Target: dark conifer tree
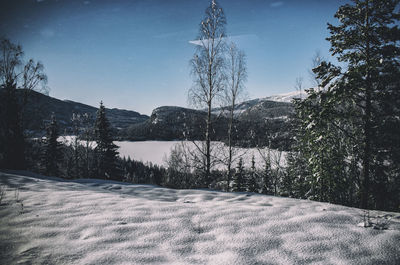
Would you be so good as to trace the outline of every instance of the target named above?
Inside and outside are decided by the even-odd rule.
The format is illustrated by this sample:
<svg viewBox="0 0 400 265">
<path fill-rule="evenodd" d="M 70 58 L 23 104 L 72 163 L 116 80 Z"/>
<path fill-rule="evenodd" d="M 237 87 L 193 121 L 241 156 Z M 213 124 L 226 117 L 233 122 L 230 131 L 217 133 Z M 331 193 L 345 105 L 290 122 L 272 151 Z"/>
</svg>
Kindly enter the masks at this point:
<svg viewBox="0 0 400 265">
<path fill-rule="evenodd" d="M 57 123 L 56 119 L 54 115 L 52 115 L 50 124 L 48 124 L 46 137 L 44 145 L 44 153 L 43 157 L 44 173 L 50 176 L 59 176 L 60 172 L 59 167 L 59 163 L 62 158 L 61 148 L 61 144 L 57 140 L 59 136 Z"/>
<path fill-rule="evenodd" d="M 399 0 L 380 1 L 376 0 L 360 0 L 341 6 L 335 15 L 339 22 L 337 26 L 328 24 L 331 35 L 328 39 L 331 43 L 331 52 L 345 66 L 345 70 L 328 62 L 323 62 L 313 70 L 321 81 L 319 90 L 309 89 L 307 98 L 297 104 L 296 108 L 298 116 L 301 121 L 297 144 L 302 150 L 297 150 L 301 161 L 291 163 L 300 166 L 305 164 L 307 168 L 302 172 L 308 172 L 304 179 L 308 190 L 305 195 L 307 198 L 353 205 L 352 200 L 356 200 L 362 208 L 399 209 L 399 196 L 393 196 L 398 190 L 399 167 L 400 127 L 399 115 L 400 87 L 400 31 L 398 25 L 400 16 L 398 12 Z"/>
<path fill-rule="evenodd" d="M 273 179 L 271 166 L 269 161 L 270 160 L 266 159 L 263 172 L 263 180 L 262 193 L 267 194 L 273 194 L 273 186 L 272 179 Z"/>
<path fill-rule="evenodd" d="M 250 192 L 259 192 L 259 188 L 257 174 L 255 164 L 255 158 L 253 154 L 251 162 L 251 166 L 248 179 L 248 184 L 247 184 L 249 193 Z"/>
<path fill-rule="evenodd" d="M 117 161 L 118 151 L 117 152 L 118 147 L 113 142 L 112 133 L 110 125 L 108 119 L 106 118 L 105 107 L 101 101 L 97 116 L 95 124 L 95 136 L 97 145 L 95 149 L 97 165 L 97 171 L 98 177 L 106 179 L 110 179 L 111 178 L 116 179 L 118 174 L 118 165 Z"/>
<path fill-rule="evenodd" d="M 1 96 L 3 97 L 3 103 L 0 110 L 1 126 L 0 132 L 1 140 L 0 144 L 2 149 L 0 156 L 4 156 L 0 159 L 0 163 L 3 162 L 1 166 L 4 168 L 15 169 L 25 169 L 25 142 L 22 125 L 21 116 L 21 110 L 16 93 L 15 83 L 6 83 L 4 88 L 1 92 Z"/>
<path fill-rule="evenodd" d="M 246 181 L 245 170 L 243 165 L 243 161 L 242 157 L 240 157 L 236 170 L 234 177 L 233 190 L 233 191 L 237 192 L 241 192 L 246 191 Z"/>
</svg>

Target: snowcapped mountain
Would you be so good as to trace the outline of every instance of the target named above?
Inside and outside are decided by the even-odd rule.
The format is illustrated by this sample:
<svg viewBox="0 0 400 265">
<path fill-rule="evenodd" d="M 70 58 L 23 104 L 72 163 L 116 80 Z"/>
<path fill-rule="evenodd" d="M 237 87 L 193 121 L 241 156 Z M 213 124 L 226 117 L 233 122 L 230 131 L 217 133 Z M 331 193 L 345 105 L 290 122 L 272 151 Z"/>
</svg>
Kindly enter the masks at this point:
<svg viewBox="0 0 400 265">
<path fill-rule="evenodd" d="M 286 102 L 291 103 L 293 99 L 298 98 L 304 98 L 306 97 L 306 93 L 303 91 L 293 91 L 291 92 L 280 94 L 269 96 L 264 98 L 263 100 L 267 100 L 279 102 Z"/>
</svg>

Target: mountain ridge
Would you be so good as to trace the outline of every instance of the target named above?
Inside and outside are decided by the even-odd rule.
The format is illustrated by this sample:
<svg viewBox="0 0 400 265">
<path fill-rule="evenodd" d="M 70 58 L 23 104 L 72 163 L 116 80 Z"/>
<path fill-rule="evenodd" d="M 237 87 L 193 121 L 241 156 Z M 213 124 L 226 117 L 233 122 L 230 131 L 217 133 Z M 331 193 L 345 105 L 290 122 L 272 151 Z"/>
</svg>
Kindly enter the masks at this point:
<svg viewBox="0 0 400 265">
<path fill-rule="evenodd" d="M 161 106 L 154 109 L 149 117 L 136 111 L 114 108 L 106 108 L 106 114 L 118 140 L 130 140 L 134 141 L 153 140 L 203 140 L 202 128 L 207 113 L 203 110 L 174 106 Z M 275 148 L 288 149 L 291 140 L 290 133 L 290 117 L 294 111 L 293 104 L 286 101 L 296 96 L 296 92 L 285 94 L 253 99 L 242 102 L 237 105 L 234 126 L 236 132 L 235 144 L 242 146 L 262 146 L 269 145 Z M 82 103 L 70 100 L 62 100 L 30 90 L 28 103 L 25 108 L 27 117 L 25 126 L 29 135 L 39 136 L 44 135 L 46 126 L 53 113 L 56 117 L 62 134 L 74 134 L 74 122 L 71 118 L 73 114 L 80 115 L 88 114 L 90 123 L 85 126 L 93 125 L 98 108 Z M 213 129 L 212 136 L 214 140 L 226 141 L 228 121 L 227 112 L 230 108 L 214 108 L 212 113 L 213 121 Z M 17 93 L 25 93 L 22 89 Z M 18 96 L 22 98 L 22 94 Z"/>
</svg>

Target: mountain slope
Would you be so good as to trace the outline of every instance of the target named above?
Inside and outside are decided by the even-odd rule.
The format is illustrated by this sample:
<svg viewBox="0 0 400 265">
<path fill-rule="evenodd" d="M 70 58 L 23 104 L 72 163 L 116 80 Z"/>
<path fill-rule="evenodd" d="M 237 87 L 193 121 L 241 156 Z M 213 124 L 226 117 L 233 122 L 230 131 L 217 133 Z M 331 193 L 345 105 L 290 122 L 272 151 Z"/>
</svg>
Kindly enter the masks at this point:
<svg viewBox="0 0 400 265">
<path fill-rule="evenodd" d="M 131 125 L 125 130 L 121 131 L 121 137 L 132 140 L 181 140 L 186 139 L 195 140 L 202 139 L 202 127 L 206 118 L 206 113 L 205 111 L 173 106 L 164 106 L 154 109 L 149 119 L 145 122 Z M 214 128 L 215 132 L 213 136 L 216 140 L 221 138 L 220 134 L 227 123 L 225 117 L 217 117 L 216 115 L 212 115 L 213 119 L 218 121 Z"/>
<path fill-rule="evenodd" d="M 264 99 L 254 99 L 239 104 L 235 112 L 235 119 L 234 124 L 235 136 L 234 140 L 235 144 L 245 147 L 264 146 L 270 145 L 273 148 L 288 150 L 291 140 L 289 116 L 293 114 L 293 104 L 285 102 L 277 102 Z M 134 124 L 119 132 L 122 139 L 137 140 L 181 140 L 185 139 L 194 140 L 200 140 L 204 139 L 204 131 L 205 121 L 207 113 L 203 110 L 195 110 L 186 108 L 169 106 L 163 106 L 153 110 L 149 120 L 142 123 Z M 218 141 L 224 141 L 227 139 L 228 123 L 227 109 L 215 108 L 212 113 L 213 126 L 212 131 L 212 139 Z"/>
<path fill-rule="evenodd" d="M 90 116 L 90 124 L 93 124 L 96 117 L 97 108 L 84 104 L 67 100 L 63 101 L 34 91 L 29 91 L 25 114 L 26 126 L 29 131 L 38 133 L 44 130 L 46 122 L 50 120 L 52 113 L 56 116 L 61 132 L 67 131 L 67 133 L 71 133 L 72 129 L 72 118 L 73 113 L 82 115 L 86 113 Z M 149 118 L 147 115 L 142 115 L 138 112 L 118 109 L 106 109 L 107 116 L 112 126 L 117 129 L 125 128 L 132 124 L 143 122 Z M 22 99 L 23 97 L 24 90 L 17 90 L 17 96 Z M 5 97 L 0 97 L 0 105 L 2 100 Z"/>
<path fill-rule="evenodd" d="M 291 101 L 297 98 L 304 98 L 306 97 L 306 93 L 303 91 L 294 91 L 286 93 L 285 93 L 269 96 L 263 99 L 278 102 L 293 102 Z"/>
<path fill-rule="evenodd" d="M 203 128 L 205 124 L 206 111 L 170 106 L 163 106 L 153 110 L 151 116 L 142 115 L 134 111 L 115 109 L 106 109 L 107 116 L 112 126 L 116 131 L 117 139 L 124 140 L 201 140 L 205 137 Z M 288 151 L 291 141 L 289 116 L 293 113 L 293 105 L 282 100 L 278 102 L 264 98 L 250 100 L 238 104 L 235 114 L 234 128 L 236 133 L 235 144 L 242 146 L 268 146 Z M 96 116 L 97 108 L 80 103 L 67 100 L 64 101 L 31 91 L 28 97 L 25 114 L 25 127 L 31 135 L 43 135 L 46 123 L 50 120 L 52 113 L 57 118 L 61 133 L 73 134 L 73 123 L 71 119 L 73 114 L 89 114 L 88 126 L 92 126 Z M 212 131 L 213 140 L 223 141 L 227 139 L 228 122 L 227 115 L 227 109 L 214 108 L 212 117 L 214 121 Z M 24 90 L 17 90 L 19 98 L 23 97 Z M 291 97 L 297 97 L 292 92 Z M 282 98 L 288 99 L 289 95 Z M 0 105 L 2 100 L 0 96 Z"/>
<path fill-rule="evenodd" d="M 325 203 L 247 193 L 231 193 L 206 190 L 175 190 L 149 185 L 139 185 L 90 179 L 69 181 L 55 178 L 0 173 L 0 183 L 5 189 L 6 196 L 0 207 L 0 260 L 5 264 L 165 264 L 358 264 L 368 265 L 379 264 L 400 264 L 400 241 L 399 213 L 370 212 L 372 216 L 379 216 L 389 223 L 389 230 L 378 230 L 356 226 L 362 219 L 363 210 Z M 17 198 L 14 190 L 20 191 Z"/>
</svg>

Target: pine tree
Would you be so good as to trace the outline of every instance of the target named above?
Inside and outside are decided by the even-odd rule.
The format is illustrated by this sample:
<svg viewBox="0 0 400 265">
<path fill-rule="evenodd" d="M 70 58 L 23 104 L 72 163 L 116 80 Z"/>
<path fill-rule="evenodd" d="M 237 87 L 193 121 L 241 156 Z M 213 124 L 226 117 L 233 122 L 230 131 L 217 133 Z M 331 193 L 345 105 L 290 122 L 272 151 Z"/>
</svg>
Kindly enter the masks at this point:
<svg viewBox="0 0 400 265">
<path fill-rule="evenodd" d="M 321 86 L 317 91 L 310 89 L 307 98 L 297 103 L 296 108 L 300 123 L 298 146 L 302 148 L 299 158 L 306 163 L 304 180 L 309 189 L 304 196 L 313 199 L 348 204 L 352 205 L 354 199 L 360 202 L 361 208 L 388 208 L 383 203 L 389 200 L 391 209 L 399 208 L 399 199 L 390 191 L 398 189 L 396 185 L 399 169 L 399 135 L 400 122 L 397 118 L 400 112 L 397 106 L 400 102 L 399 88 L 400 80 L 400 69 L 398 64 L 400 57 L 400 31 L 398 27 L 399 15 L 395 10 L 400 0 L 379 1 L 375 0 L 362 0 L 341 6 L 335 15 L 339 22 L 338 26 L 328 24 L 331 35 L 328 39 L 331 43 L 332 55 L 337 56 L 337 60 L 346 64 L 346 70 L 325 61 L 314 69 Z M 362 185 L 356 185 L 357 179 Z"/>
<path fill-rule="evenodd" d="M 59 136 L 58 129 L 58 125 L 56 119 L 54 115 L 52 115 L 50 124 L 48 125 L 47 130 L 46 138 L 44 146 L 44 154 L 43 158 L 44 172 L 46 175 L 55 176 L 59 176 L 60 172 L 59 167 L 59 163 L 62 158 L 61 147 L 60 143 L 57 140 Z"/>
<path fill-rule="evenodd" d="M 236 192 L 241 192 L 246 191 L 246 181 L 245 170 L 243 164 L 243 160 L 240 156 L 234 177 L 233 191 Z"/>
<path fill-rule="evenodd" d="M 95 130 L 96 143 L 97 145 L 95 149 L 97 165 L 97 171 L 98 177 L 106 179 L 112 178 L 116 179 L 118 172 L 117 162 L 118 150 L 117 152 L 118 147 L 113 142 L 111 128 L 109 122 L 106 117 L 105 108 L 102 101 L 99 108 L 97 114 L 97 118 L 95 124 Z"/>
<path fill-rule="evenodd" d="M 398 63 L 400 58 L 400 30 L 398 26 L 400 15 L 395 10 L 399 3 L 398 0 L 379 1 L 373 0 L 366 0 L 362 1 L 355 1 L 353 5 L 342 6 L 335 15 L 340 21 L 340 26 L 328 25 L 332 36 L 327 39 L 331 42 L 333 55 L 338 55 L 338 60 L 349 64 L 346 72 L 337 74 L 337 79 L 329 85 L 337 87 L 337 93 L 331 97 L 342 105 L 350 100 L 355 103 L 354 107 L 358 112 L 357 119 L 346 119 L 346 122 L 361 127 L 360 142 L 362 147 L 360 159 L 362 164 L 361 208 L 370 208 L 370 197 L 373 196 L 372 200 L 376 201 L 372 187 L 377 177 L 386 180 L 389 176 L 384 174 L 383 161 L 387 159 L 392 162 L 396 154 L 391 152 L 393 146 L 398 149 L 399 135 L 390 137 L 397 126 L 390 128 L 385 128 L 385 124 L 388 120 L 391 125 L 400 125 L 396 118 L 399 112 L 394 104 L 398 104 L 400 100 L 399 93 L 400 71 Z M 316 70 L 327 82 L 333 74 L 331 68 L 323 66 Z M 381 140 L 382 135 L 388 136 L 389 141 Z"/>
</svg>

